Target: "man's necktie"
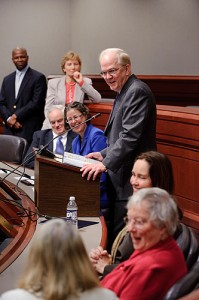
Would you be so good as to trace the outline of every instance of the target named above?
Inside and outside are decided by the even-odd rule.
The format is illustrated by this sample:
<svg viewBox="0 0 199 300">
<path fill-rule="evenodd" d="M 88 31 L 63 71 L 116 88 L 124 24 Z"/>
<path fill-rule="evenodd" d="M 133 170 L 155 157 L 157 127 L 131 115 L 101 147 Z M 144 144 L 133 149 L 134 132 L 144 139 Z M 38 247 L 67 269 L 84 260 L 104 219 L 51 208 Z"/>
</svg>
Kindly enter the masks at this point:
<svg viewBox="0 0 199 300">
<path fill-rule="evenodd" d="M 112 110 L 110 115 L 109 120 L 107 124 L 110 123 L 110 122 L 112 119 L 114 115 L 114 112 L 117 100 L 118 100 L 119 94 L 117 93 L 116 97 L 113 104 Z"/>
<path fill-rule="evenodd" d="M 61 136 L 59 137 L 58 137 L 56 145 L 55 153 L 57 154 L 64 155 L 64 147 L 62 141 L 62 136 Z"/>
<path fill-rule="evenodd" d="M 114 110 L 115 106 L 119 96 L 118 92 L 117 94 L 114 101 L 113 105 L 113 109 L 111 110 Z"/>
</svg>

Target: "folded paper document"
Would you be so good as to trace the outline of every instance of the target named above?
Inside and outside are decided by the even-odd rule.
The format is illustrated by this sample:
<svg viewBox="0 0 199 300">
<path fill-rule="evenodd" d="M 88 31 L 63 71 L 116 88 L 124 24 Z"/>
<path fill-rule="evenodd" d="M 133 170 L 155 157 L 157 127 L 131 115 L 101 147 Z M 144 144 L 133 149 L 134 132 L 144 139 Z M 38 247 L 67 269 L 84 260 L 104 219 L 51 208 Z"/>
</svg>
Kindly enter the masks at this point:
<svg viewBox="0 0 199 300">
<path fill-rule="evenodd" d="M 86 164 L 99 163 L 99 161 L 93 159 L 87 158 L 83 156 L 67 152 L 64 152 L 63 163 L 67 164 L 81 168 Z"/>
</svg>

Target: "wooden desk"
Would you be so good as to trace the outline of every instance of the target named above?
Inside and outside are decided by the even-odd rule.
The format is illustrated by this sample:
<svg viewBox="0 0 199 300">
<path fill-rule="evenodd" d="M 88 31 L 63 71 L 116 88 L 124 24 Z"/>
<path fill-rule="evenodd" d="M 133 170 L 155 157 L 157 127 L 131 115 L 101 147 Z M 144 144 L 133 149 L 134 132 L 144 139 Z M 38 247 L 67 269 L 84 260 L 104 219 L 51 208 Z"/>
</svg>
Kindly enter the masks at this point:
<svg viewBox="0 0 199 300">
<path fill-rule="evenodd" d="M 7 180 L 6 177 L 4 181 L 1 178 L 4 178 L 6 174 L 4 172 L 0 175 L 0 197 L 1 195 L 0 204 L 0 232 L 2 241 L 1 245 L 0 264 L 0 273 L 4 270 L 20 255 L 31 239 L 33 235 L 36 228 L 37 216 L 37 211 L 35 206 L 31 198 L 18 186 Z M 9 175 L 12 177 L 13 174 Z M 17 178 L 16 181 L 17 184 Z"/>
<path fill-rule="evenodd" d="M 100 243 L 104 248 L 106 241 L 107 232 L 106 228 L 105 223 L 103 218 L 95 217 L 91 218 L 90 216 L 89 218 L 85 216 L 84 218 L 80 218 L 78 219 L 93 221 L 98 223 L 96 224 L 79 229 L 79 231 L 86 247 L 87 251 L 89 252 L 91 248 L 98 246 Z M 6 291 L 15 287 L 24 267 L 25 261 L 31 244 L 31 240 L 28 245 L 13 263 L 6 269 L 0 274 L 0 294 Z M 34 188 L 25 185 L 19 182 L 19 187 L 23 189 L 33 200 L 34 198 Z M 12 183 L 16 184 L 18 180 L 19 176 L 12 174 L 8 178 Z M 35 172 L 26 168 L 26 173 L 32 176 Z M 1 163 L 0 163 L 0 168 L 10 168 Z M 6 176 L 4 172 L 0 171 L 0 176 L 2 177 Z M 23 167 L 18 170 L 23 171 Z M 40 222 L 41 218 L 40 220 L 37 222 Z M 38 225 L 41 226 L 43 225 Z"/>
</svg>

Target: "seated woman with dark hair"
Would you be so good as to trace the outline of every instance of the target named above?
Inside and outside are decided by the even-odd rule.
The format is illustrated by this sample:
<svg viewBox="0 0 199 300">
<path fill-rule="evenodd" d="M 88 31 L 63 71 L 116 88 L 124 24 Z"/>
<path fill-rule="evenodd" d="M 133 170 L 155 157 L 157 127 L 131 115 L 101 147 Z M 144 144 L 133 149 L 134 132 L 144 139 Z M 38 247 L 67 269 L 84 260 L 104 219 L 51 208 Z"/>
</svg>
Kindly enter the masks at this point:
<svg viewBox="0 0 199 300">
<path fill-rule="evenodd" d="M 143 188 L 158 187 L 163 189 L 167 191 L 171 194 L 173 194 L 174 186 L 173 172 L 171 163 L 168 157 L 165 155 L 156 151 L 148 151 L 137 156 L 132 171 L 132 176 L 130 180 L 134 193 Z M 128 259 L 134 250 L 128 227 L 126 226 L 118 235 L 115 240 L 112 247 L 111 255 L 108 254 L 108 252 L 100 247 L 91 250 L 90 254 L 90 258 L 97 272 L 104 276 L 110 272 L 120 263 Z M 179 213 L 179 218 L 182 218 L 182 213 L 179 207 L 178 209 Z M 178 236 L 179 230 L 178 229 L 174 236 Z"/>
<path fill-rule="evenodd" d="M 166 191 L 159 188 L 143 188 L 134 194 L 129 200 L 127 207 L 128 211 L 126 220 L 128 228 L 133 244 L 135 250 L 129 259 L 120 264 L 109 274 L 101 281 L 101 286 L 105 287 L 115 292 L 121 300 L 131 300 L 156 299 L 161 300 L 172 285 L 187 273 L 187 267 L 181 250 L 172 236 L 176 230 L 178 223 L 178 214 L 176 202 Z"/>
<path fill-rule="evenodd" d="M 90 118 L 90 114 L 89 110 L 87 106 L 79 102 L 74 102 L 67 105 L 66 108 L 66 118 L 69 125 L 75 134 L 79 135 L 72 141 L 72 153 L 84 156 L 92 152 L 97 152 L 102 150 L 107 147 L 106 139 L 102 130 L 98 128 L 93 126 L 90 122 L 85 122 L 84 124 L 80 124 Z M 100 205 L 101 209 L 107 207 L 108 203 L 105 184 L 106 174 L 102 173 L 100 181 L 101 184 L 100 189 Z"/>
<path fill-rule="evenodd" d="M 60 219 L 53 219 L 39 226 L 39 229 L 34 238 L 31 246 L 26 268 L 19 284 L 19 288 L 6 292 L 0 297 L 1 300 L 55 300 L 93 300 L 91 299 L 100 300 L 116 300 L 118 299 L 114 293 L 104 288 L 99 287 L 98 280 L 90 262 L 85 248 L 81 238 L 77 230 L 70 224 Z"/>
</svg>

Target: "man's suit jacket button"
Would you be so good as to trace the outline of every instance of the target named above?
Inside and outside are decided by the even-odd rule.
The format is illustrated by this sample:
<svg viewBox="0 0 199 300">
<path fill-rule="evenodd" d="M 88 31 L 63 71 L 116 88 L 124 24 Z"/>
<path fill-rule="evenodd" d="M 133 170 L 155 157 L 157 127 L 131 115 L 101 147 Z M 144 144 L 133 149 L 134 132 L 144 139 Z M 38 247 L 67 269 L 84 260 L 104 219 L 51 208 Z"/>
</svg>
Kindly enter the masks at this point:
<svg viewBox="0 0 199 300">
<path fill-rule="evenodd" d="M 14 105 L 13 108 L 16 109 L 16 105 Z"/>
</svg>

